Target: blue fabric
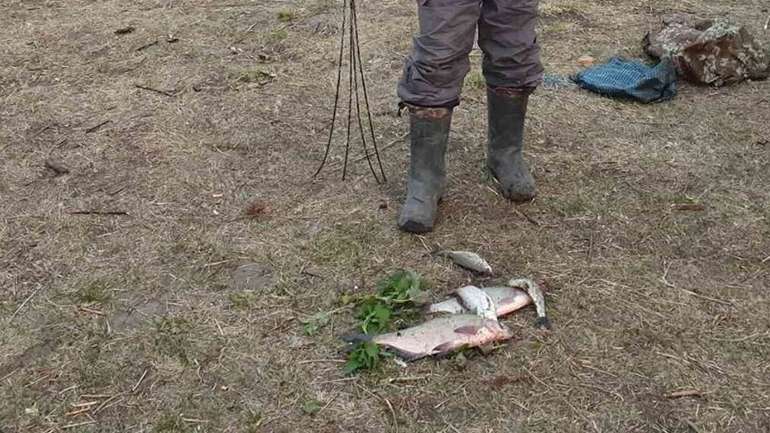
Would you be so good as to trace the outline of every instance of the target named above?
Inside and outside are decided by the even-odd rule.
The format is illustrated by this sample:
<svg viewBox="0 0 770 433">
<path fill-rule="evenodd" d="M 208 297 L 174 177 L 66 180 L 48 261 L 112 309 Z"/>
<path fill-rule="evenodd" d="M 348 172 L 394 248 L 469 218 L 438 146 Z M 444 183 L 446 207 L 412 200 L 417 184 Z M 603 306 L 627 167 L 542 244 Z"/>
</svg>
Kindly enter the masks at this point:
<svg viewBox="0 0 770 433">
<path fill-rule="evenodd" d="M 631 61 L 618 57 L 614 57 L 606 64 L 594 66 L 579 73 L 573 78 L 580 87 L 611 97 L 631 98 L 646 103 L 657 101 L 663 101 L 673 98 L 676 94 L 676 86 L 677 74 L 673 63 L 669 60 L 663 60 L 658 65 L 651 67 L 635 61 Z"/>
</svg>

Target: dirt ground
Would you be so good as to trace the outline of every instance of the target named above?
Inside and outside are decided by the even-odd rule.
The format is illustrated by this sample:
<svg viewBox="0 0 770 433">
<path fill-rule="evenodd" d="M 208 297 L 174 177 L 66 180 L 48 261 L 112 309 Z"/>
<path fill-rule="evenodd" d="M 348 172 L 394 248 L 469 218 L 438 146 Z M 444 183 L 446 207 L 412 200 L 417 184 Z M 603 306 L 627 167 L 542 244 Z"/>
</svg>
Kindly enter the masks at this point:
<svg viewBox="0 0 770 433">
<path fill-rule="evenodd" d="M 532 96 L 526 148 L 541 192 L 533 203 L 514 207 L 499 196 L 482 168 L 486 117 L 478 51 L 456 116 L 449 152 L 450 185 L 436 232 L 421 238 L 398 233 L 394 223 L 404 192 L 407 123 L 396 115 L 395 85 L 417 24 L 413 0 L 360 1 L 362 52 L 388 184 L 376 185 L 363 162 L 356 162 L 347 181 L 339 179 L 343 137 L 337 137 L 329 166 L 315 182 L 310 179 L 323 154 L 334 90 L 341 2 L 328 0 L 230 1 L 3 0 L 0 7 L 0 433 L 34 432 L 769 432 L 770 423 L 770 82 L 750 82 L 719 90 L 683 85 L 674 101 L 651 105 L 615 101 L 572 88 L 541 88 Z M 491 284 L 517 275 L 543 280 L 555 330 L 546 334 L 533 329 L 534 310 L 528 308 L 505 320 L 518 337 L 490 354 L 419 362 L 404 368 L 387 361 L 381 370 L 350 377 L 343 375 L 340 337 L 355 325 L 351 307 L 342 304 L 351 294 L 372 292 L 376 281 L 399 268 L 413 268 L 429 280 L 434 300 L 465 283 Z M 770 35 L 763 27 L 770 12 L 766 0 L 611 1 L 543 0 L 539 24 L 544 64 L 551 75 L 575 73 L 577 57 L 642 56 L 641 39 L 666 13 L 682 11 L 731 16 L 767 44 Z M 435 245 L 481 252 L 496 269 L 496 279 L 480 280 L 426 253 Z M 302 321 L 319 312 L 333 312 L 331 324 L 305 336 Z M 244 285 L 235 269 L 250 262 L 261 277 Z M 45 162 L 56 161 L 70 172 L 57 175 Z"/>
</svg>

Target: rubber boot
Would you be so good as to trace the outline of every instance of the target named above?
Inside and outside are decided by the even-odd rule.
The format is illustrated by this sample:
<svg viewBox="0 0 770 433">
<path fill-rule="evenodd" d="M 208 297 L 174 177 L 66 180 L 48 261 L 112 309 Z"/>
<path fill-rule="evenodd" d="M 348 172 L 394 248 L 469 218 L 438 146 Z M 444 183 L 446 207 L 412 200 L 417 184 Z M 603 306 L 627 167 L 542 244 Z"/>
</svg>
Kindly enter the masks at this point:
<svg viewBox="0 0 770 433">
<path fill-rule="evenodd" d="M 407 187 L 407 196 L 398 220 L 398 225 L 400 229 L 407 232 L 420 234 L 432 231 L 436 217 L 438 205 L 444 191 L 446 180 L 445 153 L 451 124 L 452 110 L 445 108 L 427 108 L 408 106 L 410 118 L 410 162 L 409 177 Z"/>
<path fill-rule="evenodd" d="M 498 180 L 502 194 L 510 200 L 517 202 L 527 202 L 535 198 L 536 194 L 535 182 L 523 157 L 523 144 L 524 128 L 528 99 L 528 92 L 520 92 L 507 89 L 497 89 L 487 88 L 488 116 L 488 142 L 487 165 L 493 176 Z"/>
</svg>

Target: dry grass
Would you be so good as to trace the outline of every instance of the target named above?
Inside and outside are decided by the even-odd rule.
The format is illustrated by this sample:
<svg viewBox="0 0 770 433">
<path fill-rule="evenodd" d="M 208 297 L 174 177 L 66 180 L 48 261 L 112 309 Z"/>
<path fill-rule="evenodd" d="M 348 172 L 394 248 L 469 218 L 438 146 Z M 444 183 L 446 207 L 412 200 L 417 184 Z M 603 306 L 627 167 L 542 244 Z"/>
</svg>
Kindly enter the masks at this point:
<svg viewBox="0 0 770 433">
<path fill-rule="evenodd" d="M 451 178 L 438 229 L 424 242 L 480 251 L 503 276 L 526 275 L 545 280 L 556 331 L 544 336 L 531 330 L 532 311 L 523 312 L 506 321 L 520 333 L 514 342 L 486 356 L 474 355 L 465 364 L 450 360 L 420 362 L 404 370 L 392 364 L 373 374 L 348 379 L 341 374 L 338 336 L 353 324 L 342 295 L 371 290 L 374 282 L 396 267 L 413 267 L 430 279 L 436 299 L 471 277 L 427 256 L 421 240 L 395 230 L 407 161 L 404 120 L 396 117 L 394 85 L 416 24 L 411 0 L 388 0 L 361 4 L 363 52 L 381 143 L 398 142 L 384 155 L 391 182 L 377 187 L 359 162 L 346 183 L 330 170 L 317 182 L 308 181 L 321 156 L 333 93 L 338 4 L 330 1 L 231 2 L 197 1 L 5 1 L 0 8 L 0 296 L 0 432 L 112 431 L 371 432 L 767 432 L 770 428 L 770 226 L 769 81 L 716 90 L 685 86 L 674 102 L 647 106 L 609 100 L 576 90 L 541 90 L 533 96 L 527 140 L 541 194 L 536 202 L 515 208 L 497 196 L 481 168 L 485 123 L 483 91 L 475 71 L 457 113 L 449 157 Z M 663 14 L 675 10 L 729 13 L 765 40 L 763 1 L 591 2 L 542 1 L 541 39 L 549 72 L 570 73 L 581 55 L 641 54 L 639 39 Z M 272 285 L 244 289 L 230 279 L 238 265 L 254 262 L 272 268 Z M 330 323 L 312 336 L 304 336 L 302 320 L 324 311 L 336 311 Z M 71 171 L 59 177 L 44 166 L 51 157 Z M 73 215 L 73 211 L 123 212 L 127 215 Z M 131 25 L 135 32 L 117 36 L 113 31 Z M 336 167 L 342 154 L 337 146 L 331 166 Z"/>
</svg>

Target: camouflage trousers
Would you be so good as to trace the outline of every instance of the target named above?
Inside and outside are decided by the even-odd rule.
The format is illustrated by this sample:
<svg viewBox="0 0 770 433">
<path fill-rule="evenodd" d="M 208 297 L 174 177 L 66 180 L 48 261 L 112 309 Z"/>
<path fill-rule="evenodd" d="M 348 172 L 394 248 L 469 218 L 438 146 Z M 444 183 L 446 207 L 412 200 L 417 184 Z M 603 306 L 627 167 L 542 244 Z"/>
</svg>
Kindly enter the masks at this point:
<svg viewBox="0 0 770 433">
<path fill-rule="evenodd" d="M 398 86 L 398 95 L 403 103 L 424 107 L 453 107 L 458 105 L 464 79 L 470 69 L 469 54 L 473 48 L 476 34 L 478 30 L 478 44 L 483 53 L 483 73 L 488 86 L 531 90 L 540 84 L 543 73 L 535 29 L 538 5 L 538 0 L 418 0 L 419 32 L 413 39 L 413 48 L 405 63 L 403 74 Z"/>
</svg>

